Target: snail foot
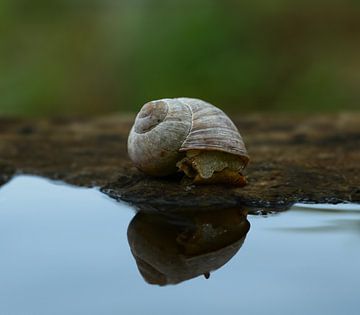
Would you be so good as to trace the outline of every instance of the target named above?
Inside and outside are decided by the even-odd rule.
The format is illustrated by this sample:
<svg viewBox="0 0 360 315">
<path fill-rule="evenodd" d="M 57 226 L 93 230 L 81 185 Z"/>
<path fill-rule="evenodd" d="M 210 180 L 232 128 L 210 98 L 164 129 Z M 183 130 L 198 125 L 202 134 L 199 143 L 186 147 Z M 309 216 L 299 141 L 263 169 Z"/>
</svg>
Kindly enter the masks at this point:
<svg viewBox="0 0 360 315">
<path fill-rule="evenodd" d="M 240 173 L 236 171 L 227 168 L 219 172 L 214 172 L 213 176 L 209 178 L 202 178 L 198 173 L 193 180 L 194 184 L 198 185 L 205 184 L 224 184 L 232 186 L 241 187 L 245 186 L 246 184 L 246 178 Z"/>
</svg>

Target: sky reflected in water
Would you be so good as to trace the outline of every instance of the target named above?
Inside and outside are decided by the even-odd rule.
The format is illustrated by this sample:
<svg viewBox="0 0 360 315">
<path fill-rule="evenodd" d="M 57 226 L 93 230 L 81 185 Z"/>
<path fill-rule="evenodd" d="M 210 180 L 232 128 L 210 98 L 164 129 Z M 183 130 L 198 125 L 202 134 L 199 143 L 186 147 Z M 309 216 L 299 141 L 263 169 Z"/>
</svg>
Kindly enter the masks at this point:
<svg viewBox="0 0 360 315">
<path fill-rule="evenodd" d="M 312 210 L 307 206 L 297 205 L 287 212 L 268 216 L 248 216 L 251 226 L 244 243 L 236 255 L 221 268 L 212 273 L 208 280 L 201 276 L 181 283 L 162 287 L 146 283 L 140 274 L 128 244 L 127 229 L 136 212 L 123 204 L 114 202 L 96 190 L 68 186 L 40 178 L 28 176 L 18 176 L 0 189 L 0 315 L 85 314 L 198 314 L 294 314 L 359 314 L 360 271 L 360 205 L 347 206 L 343 211 L 320 209 Z"/>
</svg>

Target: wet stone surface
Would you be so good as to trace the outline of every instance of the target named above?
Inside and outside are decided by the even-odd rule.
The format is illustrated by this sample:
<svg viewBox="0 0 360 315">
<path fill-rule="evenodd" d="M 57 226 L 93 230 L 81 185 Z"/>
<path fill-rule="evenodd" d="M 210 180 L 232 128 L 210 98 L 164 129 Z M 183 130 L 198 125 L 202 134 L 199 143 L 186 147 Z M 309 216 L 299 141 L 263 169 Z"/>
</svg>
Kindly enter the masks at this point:
<svg viewBox="0 0 360 315">
<path fill-rule="evenodd" d="M 14 173 L 14 168 L 12 167 L 8 164 L 4 163 L 1 161 L 0 162 L 0 185 L 2 185 L 6 183 L 12 177 Z"/>
<path fill-rule="evenodd" d="M 133 119 L 131 115 L 115 115 L 97 118 L 62 118 L 42 120 L 0 119 L 0 186 L 8 181 L 13 174 L 33 174 L 61 180 L 75 185 L 91 187 L 95 186 L 100 187 L 102 192 L 118 200 L 123 200 L 143 209 L 170 210 L 186 210 L 202 208 L 231 208 L 245 206 L 257 210 L 261 209 L 279 211 L 287 208 L 295 202 L 319 202 L 323 203 L 360 202 L 360 113 L 342 113 L 330 115 L 289 116 L 289 115 L 250 114 L 245 117 L 233 117 L 246 143 L 251 160 L 246 172 L 248 184 L 243 188 L 234 188 L 223 186 L 194 186 L 184 180 L 179 175 L 164 179 L 152 178 L 142 174 L 133 167 L 128 157 L 126 148 L 127 138 Z"/>
</svg>

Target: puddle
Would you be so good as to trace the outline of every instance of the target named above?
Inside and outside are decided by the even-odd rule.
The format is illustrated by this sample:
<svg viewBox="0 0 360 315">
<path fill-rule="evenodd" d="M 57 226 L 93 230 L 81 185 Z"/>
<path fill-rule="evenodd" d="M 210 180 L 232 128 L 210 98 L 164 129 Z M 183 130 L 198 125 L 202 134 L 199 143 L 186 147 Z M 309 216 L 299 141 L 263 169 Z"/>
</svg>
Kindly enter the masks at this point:
<svg viewBox="0 0 360 315">
<path fill-rule="evenodd" d="M 295 205 L 290 211 L 268 216 L 248 216 L 247 220 L 240 211 L 229 210 L 218 219 L 211 214 L 188 218 L 168 217 L 156 217 L 137 213 L 127 206 L 113 201 L 97 190 L 69 186 L 30 176 L 18 176 L 0 189 L 0 314 L 12 315 L 75 314 L 256 314 L 359 314 L 358 298 L 360 290 L 360 205 Z M 179 283 L 175 285 L 160 286 L 148 283 Z"/>
</svg>

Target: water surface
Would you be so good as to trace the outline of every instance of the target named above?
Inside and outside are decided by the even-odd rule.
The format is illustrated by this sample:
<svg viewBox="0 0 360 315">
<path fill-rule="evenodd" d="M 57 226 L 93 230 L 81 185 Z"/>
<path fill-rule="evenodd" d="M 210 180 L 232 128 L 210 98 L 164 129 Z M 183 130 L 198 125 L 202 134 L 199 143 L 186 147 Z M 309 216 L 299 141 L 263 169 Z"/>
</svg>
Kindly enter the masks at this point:
<svg viewBox="0 0 360 315">
<path fill-rule="evenodd" d="M 359 314 L 360 270 L 360 205 L 322 206 L 296 205 L 287 212 L 266 216 L 248 216 L 251 227 L 241 248 L 223 267 L 211 273 L 210 279 L 200 276 L 176 285 L 161 286 L 148 284 L 140 274 L 130 249 L 127 237 L 128 225 L 136 213 L 126 205 L 115 202 L 96 190 L 69 186 L 31 176 L 18 176 L 0 189 L 0 315 L 45 314 L 184 314 L 306 314 Z"/>
</svg>

